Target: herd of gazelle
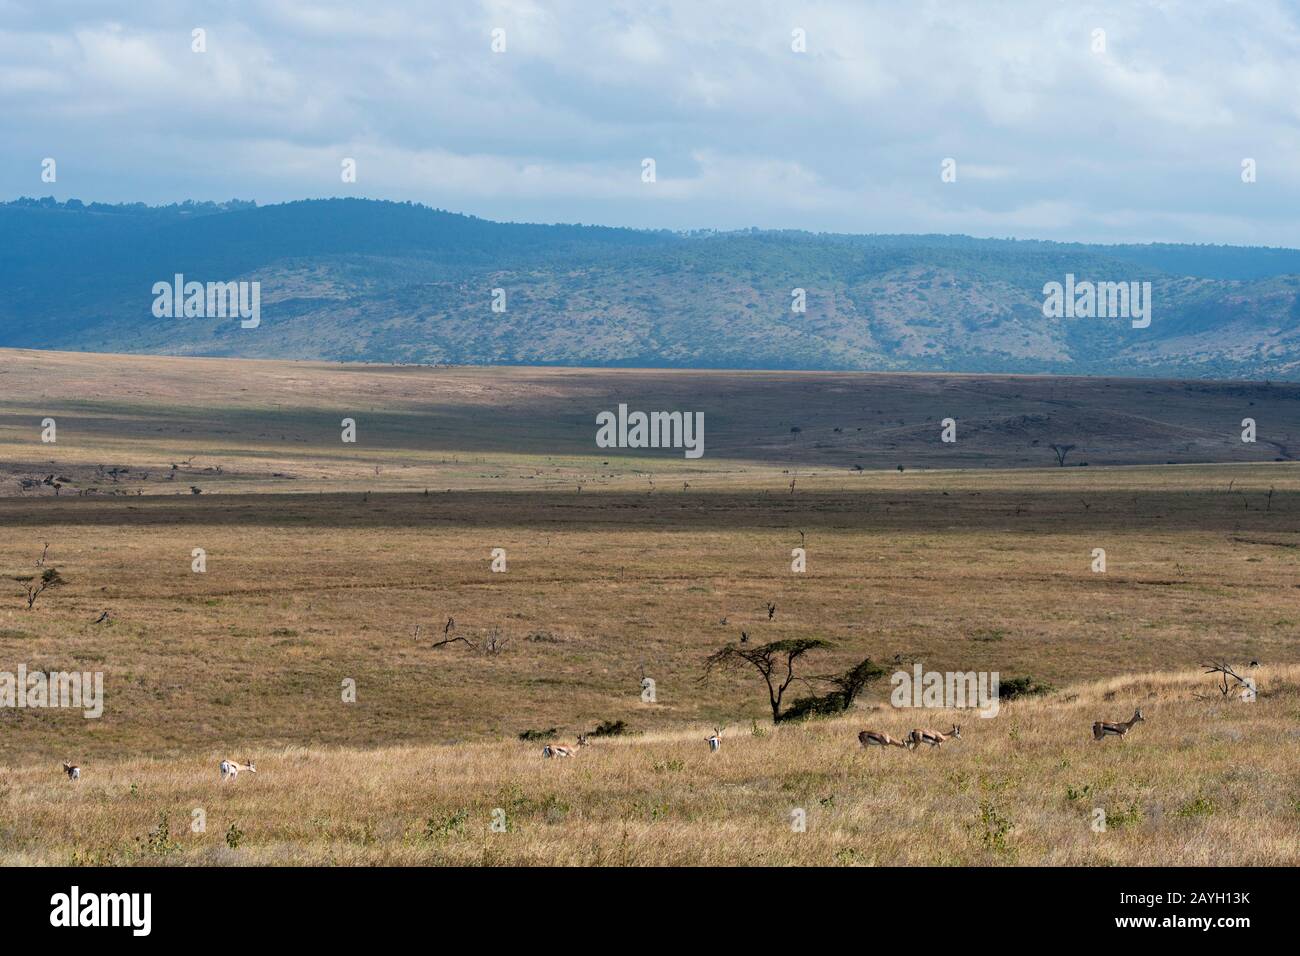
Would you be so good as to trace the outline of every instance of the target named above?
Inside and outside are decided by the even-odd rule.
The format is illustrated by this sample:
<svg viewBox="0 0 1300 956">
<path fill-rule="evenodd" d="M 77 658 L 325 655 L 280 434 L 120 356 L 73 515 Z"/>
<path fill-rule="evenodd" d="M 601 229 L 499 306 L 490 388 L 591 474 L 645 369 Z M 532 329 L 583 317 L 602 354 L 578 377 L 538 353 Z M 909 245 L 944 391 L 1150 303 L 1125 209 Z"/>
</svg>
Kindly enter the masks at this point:
<svg viewBox="0 0 1300 956">
<path fill-rule="evenodd" d="M 232 760 L 227 759 L 223 759 L 219 766 L 222 782 L 235 779 L 241 771 L 246 771 L 250 773 L 256 774 L 256 769 L 255 765 L 251 759 L 247 759 L 246 763 L 242 764 Z"/>
<path fill-rule="evenodd" d="M 220 778 L 223 783 L 236 778 L 241 771 L 245 771 L 256 774 L 256 768 L 254 763 L 250 758 L 243 763 L 228 759 L 222 759 L 219 764 Z M 71 781 L 79 781 L 81 777 L 81 767 L 69 761 L 64 761 L 62 766 L 65 773 Z"/>
<path fill-rule="evenodd" d="M 927 729 L 914 729 L 901 740 L 897 739 L 886 733 L 867 730 L 861 731 L 858 736 L 859 743 L 864 749 L 875 746 L 886 747 L 892 746 L 912 750 L 924 743 L 932 747 L 939 747 L 949 739 L 961 739 L 960 725 L 955 724 L 947 734 Z"/>
<path fill-rule="evenodd" d="M 868 730 L 861 731 L 857 736 L 862 748 L 894 746 L 912 751 L 923 744 L 933 748 L 941 747 L 948 740 L 961 739 L 961 726 L 954 724 L 947 733 L 921 728 L 914 729 L 900 740 L 887 733 Z M 1145 720 L 1139 708 L 1130 720 L 1122 722 L 1095 721 L 1091 727 L 1094 740 L 1101 740 L 1108 736 L 1117 736 L 1125 740 L 1128 732 L 1134 725 Z M 543 749 L 543 758 L 573 757 L 579 749 L 587 745 L 587 735 L 579 735 L 576 746 L 546 744 Z M 725 727 L 715 727 L 713 734 L 705 738 L 711 752 L 719 752 Z"/>
<path fill-rule="evenodd" d="M 961 725 L 954 724 L 951 730 L 945 733 L 919 728 L 913 730 L 901 740 L 883 732 L 864 730 L 857 735 L 862 748 L 893 746 L 913 751 L 922 744 L 937 748 L 949 739 L 961 739 Z M 1094 740 L 1101 740 L 1108 736 L 1117 736 L 1124 740 L 1134 725 L 1145 720 L 1139 708 L 1130 720 L 1121 722 L 1096 721 L 1091 727 Z M 577 752 L 588 744 L 588 734 L 578 735 L 576 745 L 546 744 L 542 752 L 543 758 L 567 758 L 575 756 Z M 219 765 L 221 781 L 235 780 L 240 772 L 257 773 L 254 762 L 250 759 L 243 763 L 224 758 Z M 723 732 L 728 728 L 715 726 L 713 734 L 706 738 L 710 752 L 720 751 Z M 81 767 L 68 761 L 63 761 L 63 770 L 71 781 L 80 781 Z"/>
<path fill-rule="evenodd" d="M 923 743 L 933 747 L 940 747 L 947 739 L 961 739 L 960 725 L 954 724 L 951 730 L 946 734 L 926 729 L 914 729 L 901 740 L 895 738 L 887 733 L 868 730 L 861 731 L 858 736 L 859 742 L 863 748 L 893 746 L 913 750 Z M 1138 723 L 1146 721 L 1139 707 L 1129 720 L 1119 722 L 1097 721 L 1092 724 L 1093 740 L 1102 740 L 1108 736 L 1116 736 L 1125 741 L 1128 732 Z"/>
</svg>

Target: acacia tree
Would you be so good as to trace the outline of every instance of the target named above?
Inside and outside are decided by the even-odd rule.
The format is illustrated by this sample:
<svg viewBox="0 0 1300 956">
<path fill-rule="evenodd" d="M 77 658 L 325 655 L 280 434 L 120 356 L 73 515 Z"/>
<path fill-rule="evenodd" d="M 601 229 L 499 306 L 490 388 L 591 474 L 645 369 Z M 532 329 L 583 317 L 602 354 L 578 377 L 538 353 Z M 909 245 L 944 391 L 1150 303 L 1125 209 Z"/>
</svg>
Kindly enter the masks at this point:
<svg viewBox="0 0 1300 956">
<path fill-rule="evenodd" d="M 54 568 L 44 568 L 38 580 L 25 585 L 26 591 L 26 609 L 30 611 L 38 598 L 45 590 L 64 583 L 59 571 Z"/>
<path fill-rule="evenodd" d="M 741 670 L 752 667 L 765 681 L 768 691 L 773 723 L 779 723 L 783 718 L 781 707 L 785 692 L 797 678 L 795 671 L 797 661 L 808 653 L 832 647 L 829 641 L 810 638 L 798 638 L 778 641 L 754 647 L 743 645 L 728 645 L 721 648 L 706 659 L 701 681 L 707 681 L 716 669 Z"/>
<path fill-rule="evenodd" d="M 870 683 L 887 675 L 886 669 L 876 664 L 868 657 L 842 673 L 811 677 L 810 680 L 821 681 L 831 685 L 833 689 L 824 694 L 797 698 L 782 716 L 782 720 L 801 719 L 811 717 L 828 716 L 846 711 L 850 708 L 861 691 Z"/>
<path fill-rule="evenodd" d="M 1063 467 L 1065 458 L 1068 453 L 1076 448 L 1076 444 L 1059 444 L 1053 443 L 1048 446 L 1054 453 L 1058 460 L 1058 466 Z"/>
</svg>

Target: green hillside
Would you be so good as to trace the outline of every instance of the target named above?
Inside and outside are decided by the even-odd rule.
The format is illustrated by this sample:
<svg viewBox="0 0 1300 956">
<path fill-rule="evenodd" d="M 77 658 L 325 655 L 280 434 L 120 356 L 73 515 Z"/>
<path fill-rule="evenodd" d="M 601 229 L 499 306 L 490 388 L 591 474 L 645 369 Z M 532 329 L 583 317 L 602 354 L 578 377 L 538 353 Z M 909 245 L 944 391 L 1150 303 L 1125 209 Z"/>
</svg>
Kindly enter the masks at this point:
<svg viewBox="0 0 1300 956">
<path fill-rule="evenodd" d="M 1300 368 L 1300 250 L 1207 246 L 1100 246 L 946 236 L 816 235 L 798 232 L 668 233 L 584 226 L 498 223 L 410 204 L 357 200 L 305 201 L 265 207 L 239 202 L 146 207 L 22 200 L 0 206 L 0 346 L 99 351 L 423 363 L 1018 372 L 1295 379 Z M 1121 318 L 1045 318 L 1042 286 L 1069 273 L 1081 280 L 1152 283 L 1153 322 L 1144 330 Z M 152 286 L 179 273 L 197 282 L 259 281 L 262 324 L 251 330 L 228 318 L 157 318 Z M 795 289 L 805 289 L 806 313 L 791 311 Z"/>
</svg>

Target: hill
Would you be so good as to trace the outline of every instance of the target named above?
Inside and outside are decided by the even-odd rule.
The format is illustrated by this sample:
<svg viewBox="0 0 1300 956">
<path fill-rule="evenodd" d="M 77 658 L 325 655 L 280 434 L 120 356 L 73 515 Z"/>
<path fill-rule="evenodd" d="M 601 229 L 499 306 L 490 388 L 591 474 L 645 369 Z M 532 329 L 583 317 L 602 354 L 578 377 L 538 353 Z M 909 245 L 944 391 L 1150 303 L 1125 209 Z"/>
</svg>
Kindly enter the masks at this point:
<svg viewBox="0 0 1300 956">
<path fill-rule="evenodd" d="M 409 204 L 336 198 L 258 207 L 250 203 L 188 203 L 165 207 L 25 200 L 0 205 L 0 347 L 423 363 L 992 372 L 1293 379 L 1300 373 L 1300 250 L 1179 245 L 1107 246 L 943 236 L 825 235 L 783 231 L 683 234 L 583 226 L 497 223 Z M 152 286 L 179 273 L 193 281 L 259 281 L 262 326 L 248 330 L 227 319 L 154 317 Z M 1043 286 L 1071 274 L 1088 281 L 1152 283 L 1153 316 L 1150 328 L 1136 329 L 1125 319 L 1043 317 Z M 791 312 L 794 289 L 805 289 L 806 313 Z M 503 290 L 504 311 L 493 311 L 494 288 Z"/>
</svg>

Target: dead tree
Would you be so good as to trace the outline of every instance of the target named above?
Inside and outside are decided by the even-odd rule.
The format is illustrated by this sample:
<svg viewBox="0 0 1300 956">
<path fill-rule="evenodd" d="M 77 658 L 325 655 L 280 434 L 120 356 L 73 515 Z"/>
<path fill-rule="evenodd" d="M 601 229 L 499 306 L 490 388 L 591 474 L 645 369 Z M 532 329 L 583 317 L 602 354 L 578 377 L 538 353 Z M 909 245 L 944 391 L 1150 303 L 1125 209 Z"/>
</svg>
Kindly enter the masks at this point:
<svg viewBox="0 0 1300 956">
<path fill-rule="evenodd" d="M 1238 675 L 1232 666 L 1225 662 L 1211 661 L 1200 664 L 1205 669 L 1204 673 L 1211 675 L 1218 675 L 1215 681 L 1214 688 L 1218 693 L 1218 697 L 1202 694 L 1193 694 L 1194 698 L 1200 700 L 1227 700 L 1242 695 L 1238 691 L 1249 691 L 1253 693 L 1255 689 L 1253 680 Z"/>
<path fill-rule="evenodd" d="M 1077 447 L 1075 444 L 1054 444 L 1049 444 L 1049 448 L 1053 451 L 1057 458 L 1058 462 L 1058 466 L 1063 467 L 1066 455 Z"/>
<path fill-rule="evenodd" d="M 440 647 L 460 642 L 465 644 L 472 649 L 476 649 L 476 645 L 468 639 L 462 636 L 456 636 L 433 642 L 430 648 L 435 649 Z"/>
<path fill-rule="evenodd" d="M 773 723 L 779 723 L 784 717 L 781 707 L 785 692 L 797 678 L 795 671 L 797 662 L 808 653 L 832 647 L 831 643 L 820 639 L 803 638 L 782 640 L 755 647 L 732 645 L 722 647 L 706 659 L 700 682 L 706 682 L 716 669 L 743 670 L 751 667 L 762 677 L 767 687 Z"/>
<path fill-rule="evenodd" d="M 480 652 L 486 656 L 495 656 L 501 654 L 509 642 L 510 638 L 501 636 L 499 629 L 493 628 L 480 643 L 463 636 L 456 636 L 433 642 L 430 649 L 435 649 L 455 643 L 462 643 L 472 650 Z"/>
</svg>

